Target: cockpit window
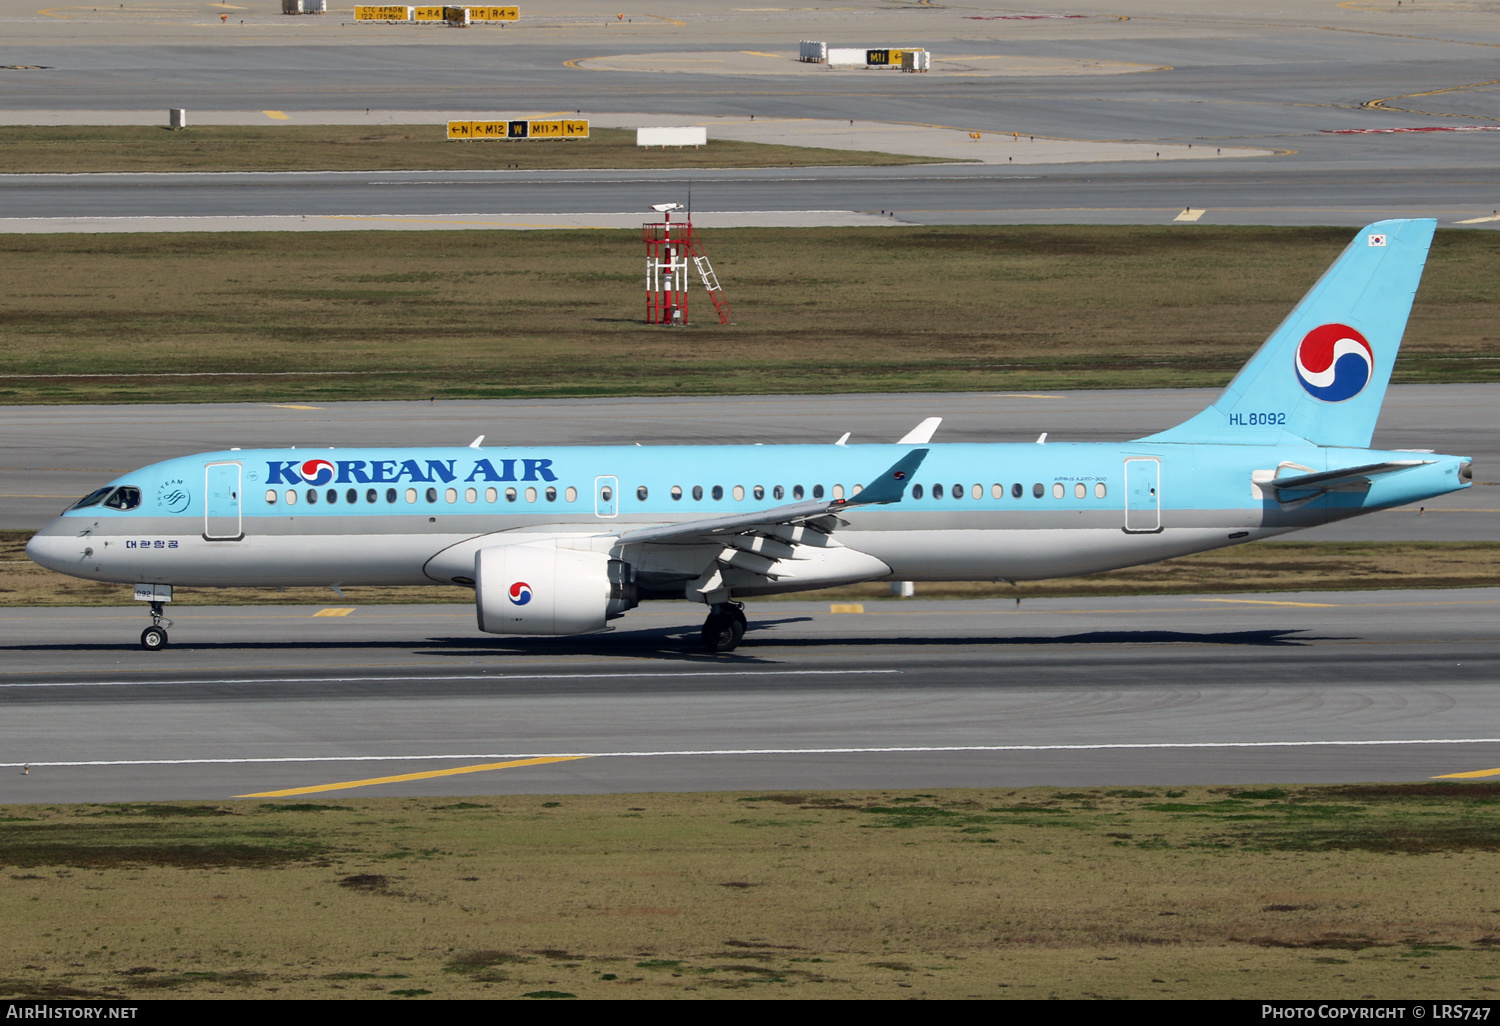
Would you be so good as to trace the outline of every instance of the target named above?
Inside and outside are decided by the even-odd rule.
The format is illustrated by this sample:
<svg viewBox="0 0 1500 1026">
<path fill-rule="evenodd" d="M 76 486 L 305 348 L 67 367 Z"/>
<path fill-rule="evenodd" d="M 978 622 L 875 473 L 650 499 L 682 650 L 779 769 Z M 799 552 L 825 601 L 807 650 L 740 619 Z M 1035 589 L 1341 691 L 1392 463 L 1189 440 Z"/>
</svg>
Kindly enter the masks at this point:
<svg viewBox="0 0 1500 1026">
<path fill-rule="evenodd" d="M 106 507 L 124 511 L 136 509 L 141 505 L 141 495 L 139 487 L 123 486 L 115 490 L 114 494 L 103 502 Z"/>
<path fill-rule="evenodd" d="M 106 487 L 97 490 L 79 500 L 69 508 L 72 509 L 81 509 L 99 504 L 114 489 L 111 487 Z"/>
</svg>

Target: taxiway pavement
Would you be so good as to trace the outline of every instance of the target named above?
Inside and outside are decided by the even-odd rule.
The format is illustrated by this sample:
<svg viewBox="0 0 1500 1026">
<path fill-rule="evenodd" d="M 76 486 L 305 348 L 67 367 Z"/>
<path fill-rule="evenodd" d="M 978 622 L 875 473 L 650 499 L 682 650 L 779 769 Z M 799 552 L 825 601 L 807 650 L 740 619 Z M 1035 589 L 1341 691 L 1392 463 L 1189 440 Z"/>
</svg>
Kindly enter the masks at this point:
<svg viewBox="0 0 1500 1026">
<path fill-rule="evenodd" d="M 864 614 L 832 614 L 827 606 L 793 602 L 753 603 L 745 645 L 730 655 L 708 656 L 698 649 L 694 611 L 684 603 L 647 604 L 607 634 L 573 639 L 509 639 L 479 635 L 467 606 L 365 607 L 335 618 L 305 607 L 183 609 L 169 650 L 147 654 L 134 646 L 139 610 L 36 609 L 0 611 L 0 802 L 120 801 L 369 795 L 524 793 L 1413 780 L 1458 773 L 1500 775 L 1500 693 L 1493 685 L 1500 659 L 1493 628 L 1500 589 L 1453 591 L 1169 597 L 1076 600 L 866 603 Z"/>
</svg>

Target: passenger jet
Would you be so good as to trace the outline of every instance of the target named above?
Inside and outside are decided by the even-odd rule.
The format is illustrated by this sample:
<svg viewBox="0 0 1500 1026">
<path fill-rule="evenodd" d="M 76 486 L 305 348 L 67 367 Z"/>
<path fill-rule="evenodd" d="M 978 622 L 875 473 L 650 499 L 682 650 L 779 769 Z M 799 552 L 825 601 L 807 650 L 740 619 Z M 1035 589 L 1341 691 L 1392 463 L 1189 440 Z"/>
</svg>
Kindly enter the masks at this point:
<svg viewBox="0 0 1500 1026">
<path fill-rule="evenodd" d="M 30 540 L 26 553 L 38 564 L 75 577 L 135 585 L 135 597 L 150 604 L 151 623 L 140 636 L 147 651 L 167 646 L 165 604 L 175 587 L 458 585 L 473 588 L 479 630 L 501 635 L 573 635 L 599 631 L 645 599 L 682 599 L 708 607 L 701 640 L 711 652 L 734 649 L 747 626 L 740 599 L 873 581 L 1021 581 L 1095 573 L 1284 534 L 1471 487 L 1471 459 L 1409 450 L 1368 449 L 1435 228 L 1435 220 L 1381 221 L 1362 230 L 1209 408 L 1170 430 L 1119 444 L 943 444 L 930 441 L 939 419 L 928 419 L 895 444 L 549 447 L 469 447 L 233 450 L 170 459 L 127 474 L 81 499 Z"/>
</svg>

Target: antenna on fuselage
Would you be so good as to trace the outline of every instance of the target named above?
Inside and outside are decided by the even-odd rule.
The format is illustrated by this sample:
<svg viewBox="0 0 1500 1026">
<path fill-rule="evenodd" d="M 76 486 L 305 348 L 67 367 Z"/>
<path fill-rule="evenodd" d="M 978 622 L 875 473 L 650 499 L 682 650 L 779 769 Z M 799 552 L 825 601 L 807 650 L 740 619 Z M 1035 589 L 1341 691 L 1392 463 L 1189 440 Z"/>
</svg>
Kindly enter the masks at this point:
<svg viewBox="0 0 1500 1026">
<path fill-rule="evenodd" d="M 1048 436 L 1048 432 L 1042 432 L 1036 441 L 1036 444 L 1045 444 Z"/>
<path fill-rule="evenodd" d="M 479 449 L 486 436 L 483 434 L 477 437 L 470 443 L 468 447 L 474 449 Z"/>
<path fill-rule="evenodd" d="M 852 432 L 845 432 L 834 444 L 838 446 L 844 446 L 850 437 Z"/>
</svg>

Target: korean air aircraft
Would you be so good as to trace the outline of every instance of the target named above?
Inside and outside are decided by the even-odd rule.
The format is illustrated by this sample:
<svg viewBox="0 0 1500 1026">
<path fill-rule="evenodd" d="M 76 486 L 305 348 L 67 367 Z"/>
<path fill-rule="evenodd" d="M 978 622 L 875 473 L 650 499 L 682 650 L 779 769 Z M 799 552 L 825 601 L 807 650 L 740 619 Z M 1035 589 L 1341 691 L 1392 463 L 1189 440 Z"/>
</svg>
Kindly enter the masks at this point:
<svg viewBox="0 0 1500 1026">
<path fill-rule="evenodd" d="M 323 586 L 456 584 L 473 588 L 479 630 L 496 634 L 569 635 L 598 631 L 645 599 L 684 599 L 708 607 L 701 638 L 710 651 L 734 649 L 746 627 L 740 599 L 868 581 L 1032 580 L 1097 572 L 1270 537 L 1468 488 L 1473 474 L 1468 457 L 1368 449 L 1435 227 L 1433 220 L 1391 220 L 1370 225 L 1357 236 L 1211 406 L 1169 431 L 1118 444 L 932 444 L 936 417 L 893 444 L 515 448 L 496 446 L 409 449 L 233 450 L 171 459 L 126 475 L 79 500 L 31 540 L 26 552 L 39 565 L 89 580 L 131 583 L 152 612 L 140 644 L 152 651 L 168 643 L 163 605 L 174 587 Z"/>
</svg>

